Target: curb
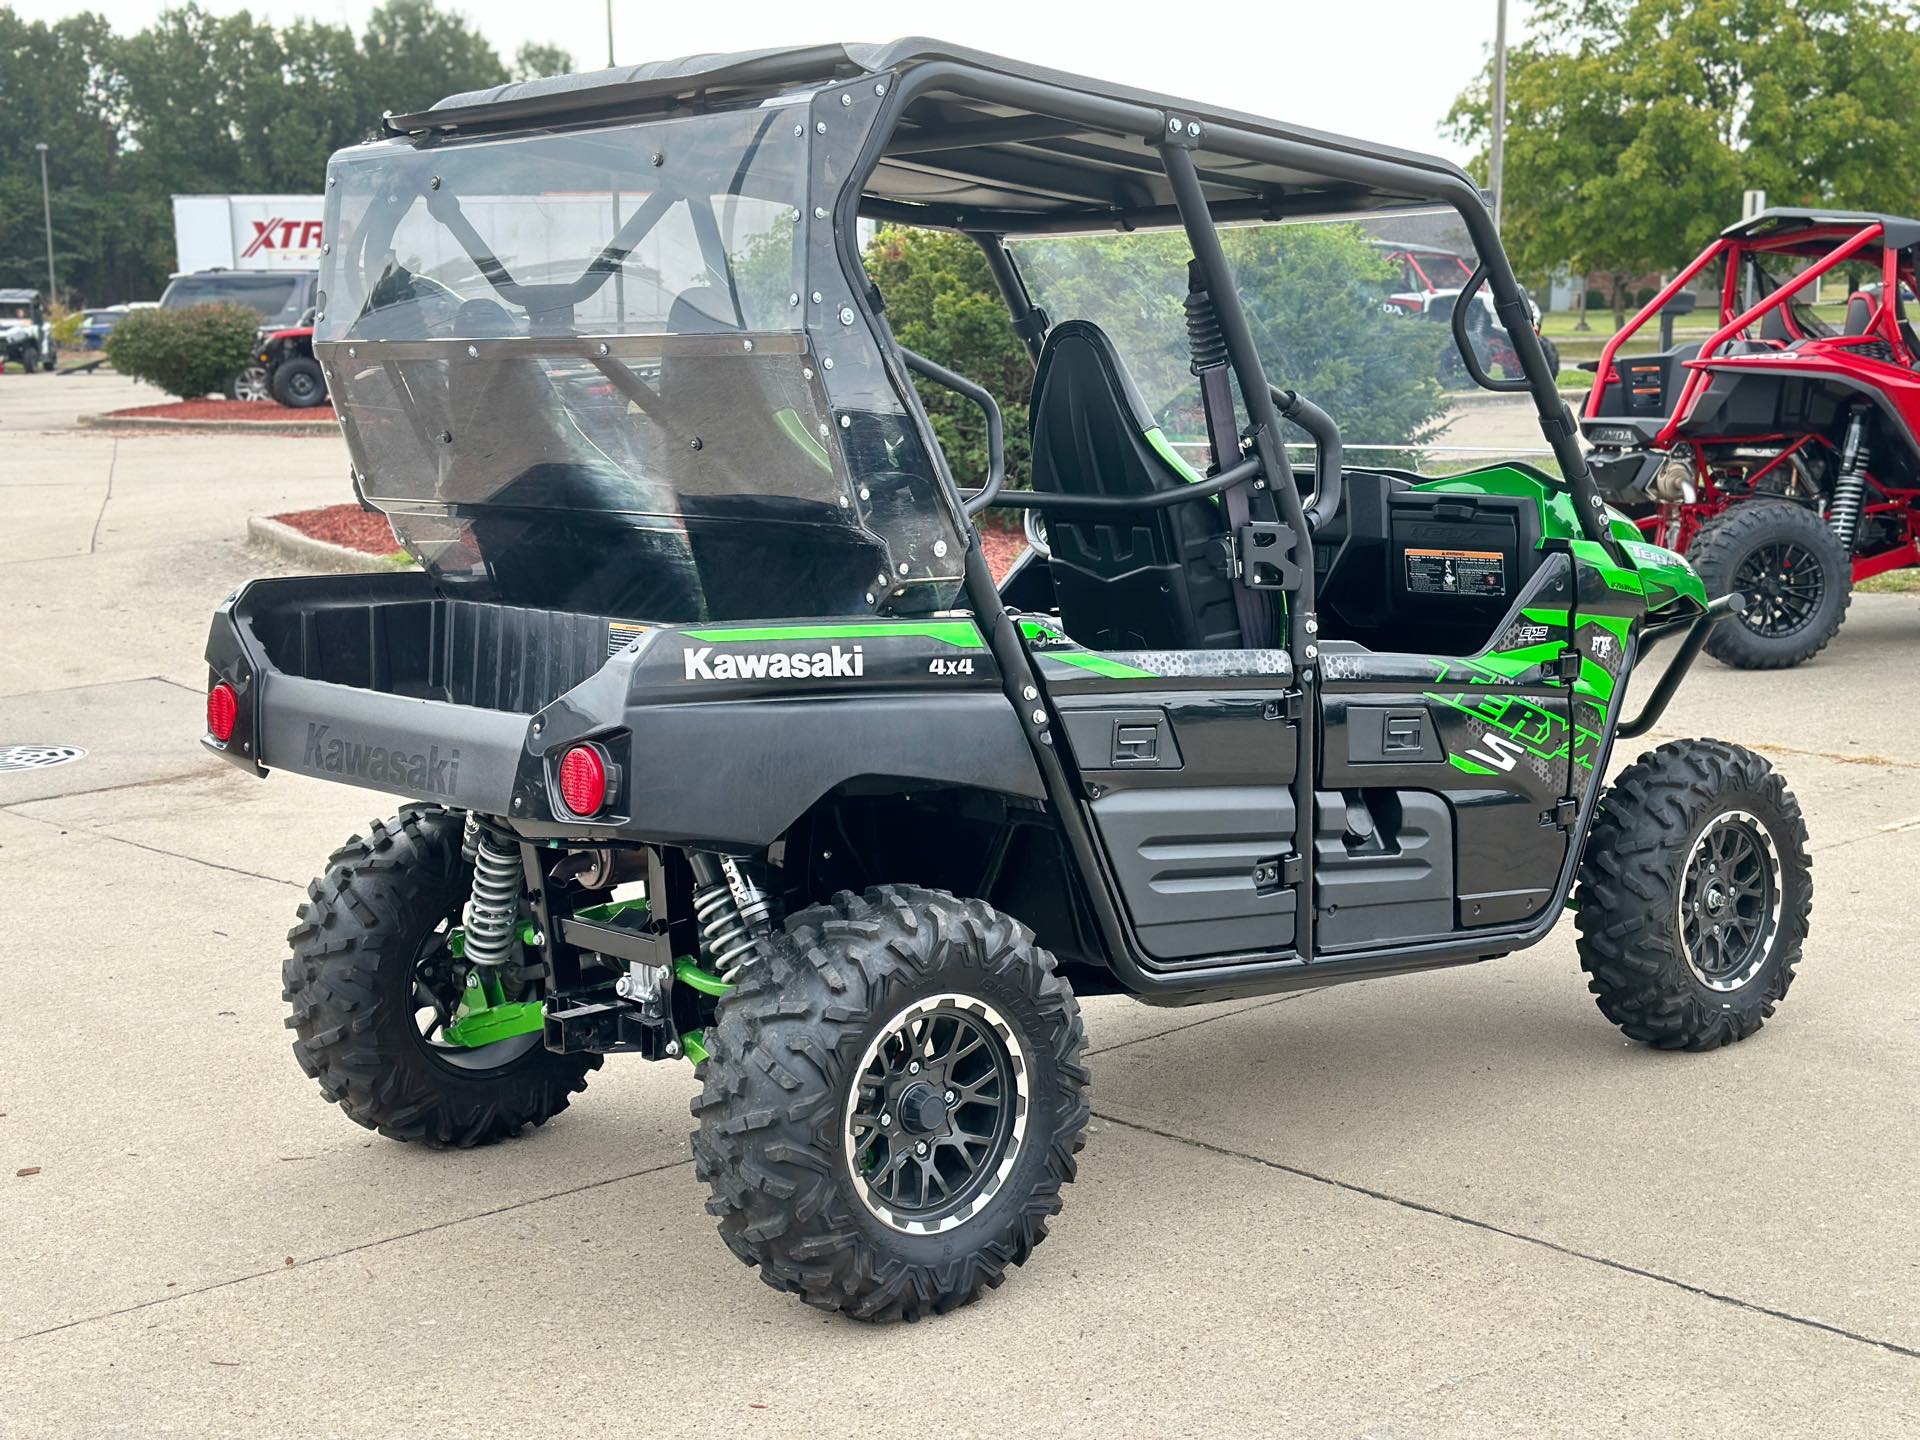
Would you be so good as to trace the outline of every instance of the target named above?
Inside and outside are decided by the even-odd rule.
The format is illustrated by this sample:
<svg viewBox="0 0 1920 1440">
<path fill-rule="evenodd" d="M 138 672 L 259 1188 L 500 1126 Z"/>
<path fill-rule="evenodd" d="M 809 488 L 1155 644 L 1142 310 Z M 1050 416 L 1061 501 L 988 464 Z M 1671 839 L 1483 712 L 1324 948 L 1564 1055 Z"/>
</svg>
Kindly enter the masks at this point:
<svg viewBox="0 0 1920 1440">
<path fill-rule="evenodd" d="M 83 414 L 78 417 L 79 427 L 126 433 L 183 432 L 267 434 L 302 437 L 340 434 L 338 421 L 222 421 L 123 416 L 110 412 L 102 414 Z"/>
<path fill-rule="evenodd" d="M 1526 403 L 1530 398 L 1525 392 L 1488 392 L 1477 388 L 1469 391 L 1444 391 L 1444 396 L 1450 408 L 1466 408 L 1516 402 Z M 1583 403 L 1589 392 L 1587 388 L 1575 389 L 1561 388 L 1557 393 L 1570 404 Z"/>
<path fill-rule="evenodd" d="M 282 522 L 263 516 L 251 516 L 247 522 L 247 533 L 250 541 L 298 562 L 322 565 L 329 569 L 362 572 L 378 572 L 413 567 L 390 562 L 384 557 L 309 536 Z"/>
</svg>

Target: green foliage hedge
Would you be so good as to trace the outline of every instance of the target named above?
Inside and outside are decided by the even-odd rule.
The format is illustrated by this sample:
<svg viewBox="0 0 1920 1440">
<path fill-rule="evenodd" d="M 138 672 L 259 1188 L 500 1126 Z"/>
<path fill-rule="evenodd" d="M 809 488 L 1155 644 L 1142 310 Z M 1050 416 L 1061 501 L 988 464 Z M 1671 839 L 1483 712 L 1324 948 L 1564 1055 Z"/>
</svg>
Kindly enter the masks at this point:
<svg viewBox="0 0 1920 1440">
<path fill-rule="evenodd" d="M 180 399 L 194 399 L 223 390 L 230 379 L 249 364 L 255 352 L 260 317 L 251 309 L 226 304 L 171 310 L 136 310 L 122 317 L 109 333 L 105 345 L 106 356 L 119 373 L 150 382 Z"/>
</svg>

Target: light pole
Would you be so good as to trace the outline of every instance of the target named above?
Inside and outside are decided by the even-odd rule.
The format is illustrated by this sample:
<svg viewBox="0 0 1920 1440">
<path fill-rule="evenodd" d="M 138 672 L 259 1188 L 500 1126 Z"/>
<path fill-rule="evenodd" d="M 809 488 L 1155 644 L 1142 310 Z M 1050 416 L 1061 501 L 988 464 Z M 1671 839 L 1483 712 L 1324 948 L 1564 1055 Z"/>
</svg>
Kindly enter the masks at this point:
<svg viewBox="0 0 1920 1440">
<path fill-rule="evenodd" d="M 615 64 L 614 51 L 613 0 L 606 0 L 607 50 L 608 67 L 613 68 Z"/>
<path fill-rule="evenodd" d="M 1496 0 L 1496 28 L 1491 103 L 1491 139 L 1489 161 L 1489 184 L 1493 194 L 1493 217 L 1497 231 L 1501 224 L 1504 194 L 1504 128 L 1506 101 L 1507 44 L 1506 39 L 1507 0 Z"/>
<path fill-rule="evenodd" d="M 38 153 L 42 178 L 43 200 L 43 213 L 47 252 L 48 278 L 48 296 L 50 302 L 57 301 L 57 289 L 55 276 L 53 231 L 51 226 L 50 193 L 48 182 L 47 157 L 48 144 L 41 142 L 34 146 Z"/>
</svg>

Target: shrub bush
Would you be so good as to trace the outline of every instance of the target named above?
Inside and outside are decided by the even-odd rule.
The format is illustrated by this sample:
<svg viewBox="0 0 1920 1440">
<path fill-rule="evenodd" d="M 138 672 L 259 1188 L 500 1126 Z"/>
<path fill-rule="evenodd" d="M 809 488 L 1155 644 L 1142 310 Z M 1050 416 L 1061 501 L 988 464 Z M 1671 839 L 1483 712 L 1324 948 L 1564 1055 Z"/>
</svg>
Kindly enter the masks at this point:
<svg viewBox="0 0 1920 1440">
<path fill-rule="evenodd" d="M 48 316 L 54 341 L 60 349 L 77 348 L 81 342 L 81 332 L 85 316 L 85 311 L 67 309 L 55 303 L 48 306 Z"/>
<path fill-rule="evenodd" d="M 181 399 L 195 399 L 224 389 L 230 379 L 247 365 L 254 355 L 260 317 L 250 309 L 227 304 L 171 310 L 137 310 L 121 318 L 110 332 L 104 349 L 110 362 L 119 373 L 147 381 Z"/>
</svg>

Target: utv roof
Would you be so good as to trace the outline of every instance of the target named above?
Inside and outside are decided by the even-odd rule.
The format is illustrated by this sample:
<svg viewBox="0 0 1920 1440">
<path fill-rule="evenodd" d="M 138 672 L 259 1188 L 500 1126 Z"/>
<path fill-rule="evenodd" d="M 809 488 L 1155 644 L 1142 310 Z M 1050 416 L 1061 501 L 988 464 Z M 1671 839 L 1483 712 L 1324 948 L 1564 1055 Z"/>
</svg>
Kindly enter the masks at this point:
<svg viewBox="0 0 1920 1440">
<path fill-rule="evenodd" d="M 1774 207 L 1726 228 L 1722 233 L 1723 238 L 1749 240 L 1778 240 L 1788 244 L 1799 234 L 1838 227 L 1856 229 L 1877 221 L 1884 227 L 1885 243 L 1898 250 L 1920 242 L 1920 221 L 1885 213 L 1848 210 Z"/>
<path fill-rule="evenodd" d="M 447 97 L 427 111 L 387 118 L 389 133 L 494 130 L 637 116 L 688 103 L 742 103 L 854 80 L 939 66 L 940 83 L 914 96 L 865 188 L 863 214 L 974 229 L 1104 228 L 1175 221 L 1171 189 L 1136 122 L 1152 112 L 1156 126 L 1175 116 L 1203 127 L 1193 147 L 1203 183 L 1220 219 L 1262 219 L 1422 204 L 1473 187 L 1461 169 L 1443 159 L 1029 64 L 922 37 L 879 45 L 845 44 L 705 55 L 511 84 Z M 1344 178 L 1318 170 L 1312 151 Z M 1108 125 L 1087 118 L 1097 110 L 1113 117 Z"/>
<path fill-rule="evenodd" d="M 0 303 L 30 303 L 40 298 L 37 290 L 29 288 L 0 288 Z"/>
</svg>

